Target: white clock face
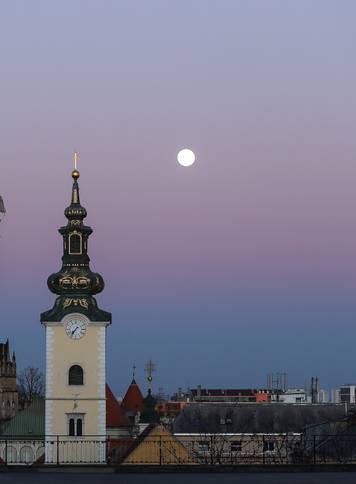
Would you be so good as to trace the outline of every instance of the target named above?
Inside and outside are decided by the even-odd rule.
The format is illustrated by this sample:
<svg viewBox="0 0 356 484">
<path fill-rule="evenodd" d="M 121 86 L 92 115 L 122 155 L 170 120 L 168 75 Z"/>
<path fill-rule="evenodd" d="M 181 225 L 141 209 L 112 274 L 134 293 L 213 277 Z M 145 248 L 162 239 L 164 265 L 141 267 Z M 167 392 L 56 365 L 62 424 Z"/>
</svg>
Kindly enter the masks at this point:
<svg viewBox="0 0 356 484">
<path fill-rule="evenodd" d="M 81 320 L 76 318 L 72 318 L 74 319 L 69 320 L 66 325 L 65 328 L 66 334 L 71 338 L 75 340 L 77 340 L 81 338 L 85 335 L 86 331 L 86 324 Z"/>
</svg>

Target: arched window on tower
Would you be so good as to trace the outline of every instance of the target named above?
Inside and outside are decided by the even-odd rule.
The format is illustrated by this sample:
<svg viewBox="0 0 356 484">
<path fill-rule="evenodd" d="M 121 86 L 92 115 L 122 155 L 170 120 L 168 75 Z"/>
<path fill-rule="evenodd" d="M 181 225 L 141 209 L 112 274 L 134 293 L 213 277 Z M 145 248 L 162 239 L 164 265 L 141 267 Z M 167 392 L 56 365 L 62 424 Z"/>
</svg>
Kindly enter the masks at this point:
<svg viewBox="0 0 356 484">
<path fill-rule="evenodd" d="M 81 234 L 75 233 L 73 233 L 69 235 L 69 254 L 78 254 L 78 255 L 82 254 L 82 239 Z"/>
<path fill-rule="evenodd" d="M 70 418 L 69 421 L 69 436 L 74 436 L 75 434 L 75 423 L 74 418 Z"/>
<path fill-rule="evenodd" d="M 69 371 L 68 384 L 71 385 L 83 385 L 83 370 L 81 366 L 77 365 L 74 365 L 70 367 Z"/>
<path fill-rule="evenodd" d="M 77 420 L 77 434 L 75 435 L 79 436 L 82 436 L 82 420 L 83 419 L 79 418 Z"/>
<path fill-rule="evenodd" d="M 75 413 L 71 414 L 67 414 L 68 430 L 68 435 L 71 436 L 79 436 L 77 437 L 83 436 L 84 432 L 84 422 L 85 414 L 81 413 Z"/>
</svg>

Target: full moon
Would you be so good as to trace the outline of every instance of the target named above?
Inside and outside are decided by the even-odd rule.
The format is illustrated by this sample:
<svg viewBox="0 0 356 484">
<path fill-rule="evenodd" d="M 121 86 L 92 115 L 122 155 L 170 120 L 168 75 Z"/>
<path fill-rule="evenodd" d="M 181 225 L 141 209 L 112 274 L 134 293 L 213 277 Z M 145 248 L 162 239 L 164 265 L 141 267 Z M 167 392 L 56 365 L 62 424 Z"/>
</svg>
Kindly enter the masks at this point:
<svg viewBox="0 0 356 484">
<path fill-rule="evenodd" d="M 195 155 L 193 151 L 189 149 L 185 148 L 185 149 L 180 150 L 177 155 L 177 159 L 178 163 L 182 166 L 187 167 L 191 166 L 195 161 Z"/>
</svg>

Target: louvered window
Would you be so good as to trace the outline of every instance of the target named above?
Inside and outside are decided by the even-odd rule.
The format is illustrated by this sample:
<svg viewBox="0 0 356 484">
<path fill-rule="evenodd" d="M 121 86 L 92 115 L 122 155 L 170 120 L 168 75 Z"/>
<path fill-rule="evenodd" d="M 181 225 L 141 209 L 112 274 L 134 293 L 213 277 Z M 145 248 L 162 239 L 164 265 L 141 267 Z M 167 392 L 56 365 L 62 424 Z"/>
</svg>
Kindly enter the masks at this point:
<svg viewBox="0 0 356 484">
<path fill-rule="evenodd" d="M 83 385 L 83 370 L 81 366 L 77 365 L 73 365 L 69 370 L 69 375 L 68 384 L 71 385 Z"/>
</svg>

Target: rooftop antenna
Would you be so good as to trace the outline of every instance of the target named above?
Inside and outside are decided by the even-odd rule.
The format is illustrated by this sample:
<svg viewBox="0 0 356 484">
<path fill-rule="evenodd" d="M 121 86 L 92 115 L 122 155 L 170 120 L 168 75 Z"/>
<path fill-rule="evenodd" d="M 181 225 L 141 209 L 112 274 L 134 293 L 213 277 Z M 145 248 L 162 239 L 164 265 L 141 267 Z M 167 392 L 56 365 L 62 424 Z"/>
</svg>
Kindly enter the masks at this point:
<svg viewBox="0 0 356 484">
<path fill-rule="evenodd" d="M 288 384 L 288 374 L 285 372 L 278 372 L 276 373 L 269 373 L 267 376 L 267 389 L 285 392 L 287 390 Z"/>
<path fill-rule="evenodd" d="M 145 366 L 145 370 L 147 373 L 147 378 L 149 389 L 150 392 L 151 390 L 152 383 L 153 377 L 153 372 L 156 371 L 156 366 L 151 359 L 150 359 L 148 363 L 147 362 Z"/>
</svg>

